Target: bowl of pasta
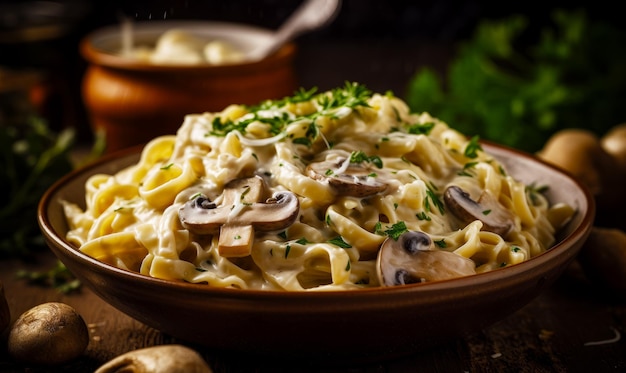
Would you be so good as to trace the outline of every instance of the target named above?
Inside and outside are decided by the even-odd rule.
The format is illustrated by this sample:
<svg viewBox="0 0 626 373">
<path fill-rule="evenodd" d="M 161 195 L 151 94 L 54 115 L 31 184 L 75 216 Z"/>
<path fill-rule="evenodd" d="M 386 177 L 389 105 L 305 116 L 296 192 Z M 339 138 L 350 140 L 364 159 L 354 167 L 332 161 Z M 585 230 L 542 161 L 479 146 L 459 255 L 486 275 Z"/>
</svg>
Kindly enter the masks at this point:
<svg viewBox="0 0 626 373">
<path fill-rule="evenodd" d="M 526 153 L 464 135 L 427 113 L 411 113 L 403 100 L 388 94 L 377 94 L 354 82 L 327 92 L 301 90 L 292 96 L 254 106 L 231 105 L 220 112 L 189 114 L 175 134 L 156 137 L 145 145 L 113 153 L 62 178 L 42 197 L 38 212 L 39 224 L 50 248 L 80 280 L 104 300 L 135 319 L 175 337 L 215 349 L 273 356 L 383 357 L 407 354 L 432 344 L 477 331 L 517 311 L 548 287 L 577 255 L 591 228 L 596 206 L 588 190 L 568 174 Z"/>
<path fill-rule="evenodd" d="M 216 111 L 232 103 L 253 104 L 268 98 L 279 98 L 292 93 L 297 87 L 293 62 L 296 52 L 295 43 L 288 43 L 274 53 L 262 59 L 251 59 L 248 55 L 255 46 L 268 42 L 273 36 L 272 30 L 249 25 L 225 22 L 180 20 L 127 22 L 100 28 L 83 37 L 80 43 L 80 53 L 87 63 L 82 83 L 82 96 L 93 132 L 105 135 L 108 153 L 147 142 L 156 136 L 175 132 L 186 114 L 205 111 Z"/>
</svg>

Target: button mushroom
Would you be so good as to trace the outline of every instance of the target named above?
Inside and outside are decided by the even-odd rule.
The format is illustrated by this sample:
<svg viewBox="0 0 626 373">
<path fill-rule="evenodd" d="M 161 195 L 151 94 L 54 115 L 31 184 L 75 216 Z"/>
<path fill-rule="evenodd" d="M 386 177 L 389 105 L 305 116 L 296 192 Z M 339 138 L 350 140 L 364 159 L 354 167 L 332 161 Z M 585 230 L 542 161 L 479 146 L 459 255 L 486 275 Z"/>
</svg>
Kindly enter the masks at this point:
<svg viewBox="0 0 626 373">
<path fill-rule="evenodd" d="M 195 350 L 181 345 L 174 344 L 172 345 L 166 345 L 142 348 L 125 353 L 116 357 L 99 367 L 94 373 L 199 373 L 211 373 L 212 371 L 206 362 Z"/>
<path fill-rule="evenodd" d="M 514 226 L 514 218 L 512 213 L 503 206 L 489 193 L 483 192 L 477 200 L 473 200 L 468 192 L 457 186 L 449 186 L 444 193 L 444 202 L 448 211 L 462 223 L 466 225 L 476 220 L 480 220 L 483 224 L 483 230 L 495 233 L 503 237 L 507 235 Z"/>
<path fill-rule="evenodd" d="M 591 281 L 595 284 L 601 286 L 603 290 L 621 300 L 626 301 L 626 232 L 616 228 L 609 228 L 594 226 L 591 231 L 588 238 L 583 245 L 578 258 L 582 268 Z"/>
<path fill-rule="evenodd" d="M 326 181 L 336 190 L 338 194 L 359 197 L 363 197 L 382 192 L 387 189 L 387 184 L 376 180 L 374 171 L 361 163 L 353 163 L 347 158 L 341 158 L 331 161 L 315 162 L 308 165 L 305 171 L 308 176 L 316 180 Z"/>
<path fill-rule="evenodd" d="M 89 340 L 89 335 L 87 327 L 83 319 L 74 308 L 66 304 L 57 302 L 47 302 L 34 307 L 21 314 L 11 328 L 8 337 L 8 353 L 18 361 L 41 365 L 54 365 L 66 363 L 80 356 L 88 346 Z"/>
<path fill-rule="evenodd" d="M 214 234 L 219 232 L 218 250 L 221 255 L 227 257 L 241 257 L 250 255 L 255 229 L 262 231 L 273 231 L 287 228 L 296 221 L 299 211 L 299 200 L 295 194 L 285 191 L 276 193 L 264 202 L 260 202 L 263 196 L 264 182 L 260 177 L 256 176 L 251 178 L 237 179 L 230 182 L 225 186 L 220 204 L 210 201 L 205 197 L 201 196 L 189 201 L 180 208 L 179 215 L 181 224 L 192 232 L 199 234 Z"/>
<path fill-rule="evenodd" d="M 377 267 L 379 282 L 384 286 L 391 286 L 443 280 L 475 274 L 475 263 L 471 260 L 455 253 L 437 249 L 429 235 L 419 231 L 410 231 L 401 235 L 397 241 L 392 238 L 387 238 L 381 247 L 377 260 Z"/>
</svg>

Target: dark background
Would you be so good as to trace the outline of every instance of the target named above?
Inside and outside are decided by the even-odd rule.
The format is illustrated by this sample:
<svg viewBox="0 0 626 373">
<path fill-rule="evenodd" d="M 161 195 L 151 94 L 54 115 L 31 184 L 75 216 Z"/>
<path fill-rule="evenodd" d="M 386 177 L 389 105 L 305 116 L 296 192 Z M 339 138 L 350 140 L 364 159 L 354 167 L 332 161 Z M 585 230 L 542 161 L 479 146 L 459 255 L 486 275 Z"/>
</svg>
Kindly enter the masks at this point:
<svg viewBox="0 0 626 373">
<path fill-rule="evenodd" d="M 460 1 L 358 0 L 343 0 L 341 10 L 332 24 L 325 28 L 298 38 L 299 52 L 295 63 L 300 85 L 308 89 L 315 86 L 322 90 L 340 86 L 346 81 L 357 81 L 366 85 L 373 91 L 382 92 L 390 90 L 402 98 L 407 82 L 420 66 L 430 66 L 443 71 L 457 44 L 470 36 L 478 22 L 485 19 L 497 19 L 516 14 L 526 14 L 532 25 L 525 37 L 529 41 L 536 37 L 533 31 L 550 22 L 550 12 L 554 9 L 584 9 L 590 18 L 612 23 L 624 30 L 624 22 L 619 11 L 603 2 L 558 1 L 552 2 L 503 2 L 495 3 L 477 0 Z M 219 1 L 215 0 L 101 1 L 62 0 L 56 1 L 11 1 L 1 0 L 0 5 L 0 68 L 12 71 L 35 70 L 44 75 L 44 97 L 40 103 L 41 109 L 53 129 L 68 126 L 76 126 L 82 139 L 90 136 L 80 96 L 80 85 L 85 63 L 78 53 L 78 43 L 87 33 L 103 26 L 117 24 L 122 16 L 137 20 L 188 19 L 239 22 L 275 29 L 297 8 L 301 1 L 287 0 L 261 0 Z"/>
</svg>

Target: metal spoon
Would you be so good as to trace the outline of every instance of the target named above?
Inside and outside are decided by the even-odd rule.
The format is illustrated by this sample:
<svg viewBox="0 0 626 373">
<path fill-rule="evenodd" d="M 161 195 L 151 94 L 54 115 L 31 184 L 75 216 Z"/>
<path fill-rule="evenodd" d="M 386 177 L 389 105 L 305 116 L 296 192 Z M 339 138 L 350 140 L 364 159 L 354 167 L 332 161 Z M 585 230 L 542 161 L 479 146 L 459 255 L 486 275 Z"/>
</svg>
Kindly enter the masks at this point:
<svg viewBox="0 0 626 373">
<path fill-rule="evenodd" d="M 313 30 L 321 27 L 329 23 L 337 15 L 341 0 L 306 0 L 285 22 L 277 31 L 269 43 L 257 46 L 247 54 L 249 59 L 254 60 L 259 60 L 274 52 L 285 43 L 293 39 L 304 32 Z"/>
</svg>

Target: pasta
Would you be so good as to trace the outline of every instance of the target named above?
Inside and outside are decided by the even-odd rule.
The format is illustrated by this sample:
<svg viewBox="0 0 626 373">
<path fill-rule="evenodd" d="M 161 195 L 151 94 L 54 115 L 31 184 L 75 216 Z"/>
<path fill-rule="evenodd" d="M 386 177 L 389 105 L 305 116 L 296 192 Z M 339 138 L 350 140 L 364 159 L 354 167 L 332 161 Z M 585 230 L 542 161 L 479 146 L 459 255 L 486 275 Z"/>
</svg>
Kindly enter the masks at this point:
<svg viewBox="0 0 626 373">
<path fill-rule="evenodd" d="M 230 42 L 223 40 L 213 40 L 207 41 L 184 30 L 180 29 L 170 29 L 162 34 L 157 40 L 154 48 L 142 45 L 132 48 L 123 46 L 120 54 L 126 57 L 131 57 L 155 64 L 183 64 L 190 65 L 207 64 L 218 65 L 240 63 L 246 59 L 245 54 Z M 122 28 L 123 32 L 127 32 L 130 34 L 123 34 L 125 38 L 130 39 L 127 43 L 132 44 L 132 36 L 127 29 Z"/>
<path fill-rule="evenodd" d="M 94 174 L 85 185 L 85 208 L 63 201 L 70 229 L 66 238 L 86 254 L 112 265 L 158 278 L 230 288 L 297 291 L 317 291 L 364 288 L 415 282 L 425 282 L 488 271 L 520 263 L 547 250 L 555 241 L 555 232 L 575 213 L 570 206 L 551 205 L 538 189 L 513 179 L 498 161 L 482 150 L 477 138 L 468 138 L 428 113 L 413 114 L 402 100 L 390 94 L 376 94 L 353 82 L 327 92 L 300 90 L 290 97 L 253 106 L 232 105 L 217 113 L 188 114 L 176 134 L 155 138 L 144 147 L 137 163 L 112 175 Z M 412 257 L 423 258 L 418 270 Z M 382 254 L 386 245 L 394 248 Z M 387 281 L 386 268 L 392 268 Z"/>
</svg>

